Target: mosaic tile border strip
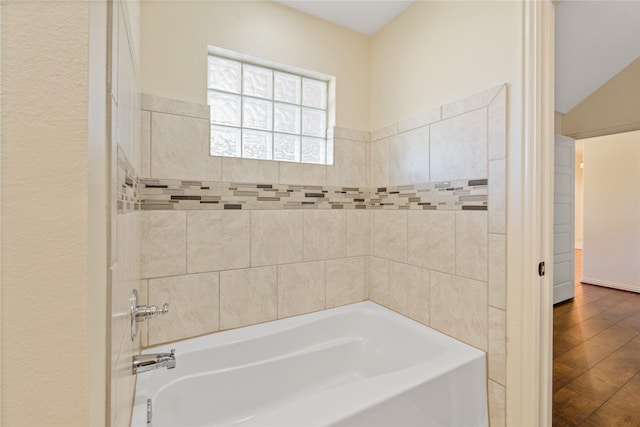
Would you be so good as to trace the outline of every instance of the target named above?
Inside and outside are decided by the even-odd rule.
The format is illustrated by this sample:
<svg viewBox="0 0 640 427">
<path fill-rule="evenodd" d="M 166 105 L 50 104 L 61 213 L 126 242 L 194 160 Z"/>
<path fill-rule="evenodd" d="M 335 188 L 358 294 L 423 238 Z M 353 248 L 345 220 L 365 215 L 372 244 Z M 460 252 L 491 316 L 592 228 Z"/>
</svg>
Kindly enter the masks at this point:
<svg viewBox="0 0 640 427">
<path fill-rule="evenodd" d="M 117 168 L 116 191 L 117 214 L 125 214 L 141 210 L 141 201 L 139 197 L 139 180 L 134 168 L 130 164 L 122 150 L 118 146 L 117 151 Z"/>
<path fill-rule="evenodd" d="M 169 180 L 157 179 L 141 179 L 140 188 L 143 210 L 192 210 L 205 209 L 218 210 L 241 209 L 257 210 L 276 209 L 367 209 L 367 203 L 366 192 L 358 188 L 272 184 L 225 183 L 219 182 Z"/>
<path fill-rule="evenodd" d="M 369 200 L 371 209 L 400 209 L 423 210 L 488 210 L 488 179 L 475 179 L 408 185 L 371 189 Z"/>
<path fill-rule="evenodd" d="M 322 209 L 409 209 L 432 210 L 488 210 L 488 179 L 467 180 L 388 187 L 371 189 L 367 188 L 267 184 L 232 183 L 159 179 L 141 179 L 139 183 L 141 206 L 143 210 L 235 210 Z"/>
</svg>

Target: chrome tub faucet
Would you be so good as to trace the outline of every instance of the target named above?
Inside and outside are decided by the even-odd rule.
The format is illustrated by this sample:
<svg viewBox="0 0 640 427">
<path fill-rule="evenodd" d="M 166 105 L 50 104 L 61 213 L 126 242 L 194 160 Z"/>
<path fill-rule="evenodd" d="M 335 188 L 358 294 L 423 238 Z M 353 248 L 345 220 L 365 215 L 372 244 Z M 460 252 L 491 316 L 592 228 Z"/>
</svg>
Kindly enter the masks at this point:
<svg viewBox="0 0 640 427">
<path fill-rule="evenodd" d="M 133 373 L 136 374 L 162 368 L 172 369 L 176 367 L 175 353 L 175 349 L 172 349 L 170 353 L 141 354 L 133 357 Z"/>
</svg>

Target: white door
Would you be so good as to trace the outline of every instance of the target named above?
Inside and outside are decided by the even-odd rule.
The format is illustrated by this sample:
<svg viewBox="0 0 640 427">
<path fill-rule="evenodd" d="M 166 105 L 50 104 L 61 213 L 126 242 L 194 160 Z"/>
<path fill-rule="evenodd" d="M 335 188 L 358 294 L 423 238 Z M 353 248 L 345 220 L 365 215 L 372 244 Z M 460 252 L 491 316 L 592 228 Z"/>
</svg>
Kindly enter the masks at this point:
<svg viewBox="0 0 640 427">
<path fill-rule="evenodd" d="M 561 135 L 555 135 L 554 194 L 554 237 L 553 300 L 554 304 L 570 299 L 574 297 L 574 245 L 574 219 L 575 199 L 574 195 L 575 189 L 575 140 Z"/>
</svg>

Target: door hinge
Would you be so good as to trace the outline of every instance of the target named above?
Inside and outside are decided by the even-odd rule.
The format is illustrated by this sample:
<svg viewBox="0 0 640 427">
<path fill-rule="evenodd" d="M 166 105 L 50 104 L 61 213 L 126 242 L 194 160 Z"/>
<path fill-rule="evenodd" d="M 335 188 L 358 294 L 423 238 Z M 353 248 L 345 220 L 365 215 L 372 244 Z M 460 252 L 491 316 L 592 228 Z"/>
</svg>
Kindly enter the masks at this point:
<svg viewBox="0 0 640 427">
<path fill-rule="evenodd" d="M 545 262 L 543 261 L 544 262 L 540 262 L 538 266 L 538 273 L 540 277 L 546 276 L 545 275 Z"/>
</svg>

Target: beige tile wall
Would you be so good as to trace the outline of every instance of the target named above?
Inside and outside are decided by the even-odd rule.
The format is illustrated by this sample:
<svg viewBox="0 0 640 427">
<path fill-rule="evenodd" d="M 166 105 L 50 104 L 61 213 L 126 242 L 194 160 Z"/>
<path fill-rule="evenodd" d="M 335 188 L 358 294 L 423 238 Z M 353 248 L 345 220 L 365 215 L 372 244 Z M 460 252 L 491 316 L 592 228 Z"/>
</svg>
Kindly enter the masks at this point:
<svg viewBox="0 0 640 427">
<path fill-rule="evenodd" d="M 489 211 L 387 210 L 346 211 L 332 210 L 287 210 L 143 212 L 141 269 L 151 304 L 161 304 L 175 293 L 194 293 L 184 297 L 197 299 L 198 285 L 204 293 L 216 293 L 188 307 L 189 312 L 176 308 L 181 324 L 179 331 L 158 331 L 162 323 L 150 323 L 146 346 L 205 333 L 316 311 L 368 298 L 483 350 L 488 352 L 489 406 L 492 425 L 504 425 L 505 370 L 506 186 L 506 86 L 500 86 L 451 104 L 368 133 L 334 128 L 335 164 L 330 166 L 209 157 L 202 148 L 198 155 L 205 153 L 205 168 L 213 180 L 310 185 L 326 185 L 370 187 L 485 178 L 489 180 Z M 184 112 L 176 121 L 206 120 L 206 114 L 194 105 L 144 96 L 143 124 L 142 165 L 148 165 L 149 178 L 186 178 L 188 162 L 174 162 L 163 146 L 172 133 L 153 134 L 164 126 L 153 122 L 166 120 L 167 113 Z M 171 177 L 161 176 L 167 162 L 186 170 Z"/>
<path fill-rule="evenodd" d="M 148 322 L 143 345 L 152 345 L 202 334 L 320 310 L 363 300 L 369 297 L 368 259 L 370 242 L 370 211 L 315 210 L 177 211 L 143 211 L 142 216 L 141 239 L 141 270 L 144 288 L 150 304 L 171 303 L 170 313 L 161 320 Z M 142 117 L 141 166 L 145 177 L 232 182 L 359 187 L 366 187 L 369 132 L 338 128 L 332 129 L 335 165 L 318 165 L 217 157 L 209 156 L 208 107 L 181 101 L 142 95 Z M 169 320 L 173 318 L 178 326 L 167 327 Z M 206 297 L 197 299 L 201 290 Z M 188 304 L 192 298 L 199 301 Z"/>
<path fill-rule="evenodd" d="M 370 137 L 369 132 L 338 128 L 332 129 L 335 163 L 331 166 L 209 156 L 209 106 L 142 94 L 142 122 L 143 134 L 141 151 L 144 178 L 195 180 L 211 181 L 306 185 L 329 185 L 353 187 L 365 187 L 367 182 L 367 150 Z"/>
<path fill-rule="evenodd" d="M 489 211 L 434 211 L 372 210 L 371 215 L 371 252 L 369 269 L 370 299 L 487 352 L 488 356 L 488 388 L 490 419 L 492 427 L 505 425 L 506 363 L 505 319 L 506 241 L 506 121 L 507 87 L 500 86 L 434 110 L 372 132 L 369 153 L 368 186 L 373 187 L 430 182 L 447 182 L 459 179 L 489 179 Z"/>
<path fill-rule="evenodd" d="M 225 329 L 234 328 L 365 300 L 368 296 L 365 261 L 368 254 L 368 232 L 369 212 L 330 210 L 291 211 L 287 210 L 245 211 L 142 211 L 142 278 L 148 282 L 148 303 L 159 305 L 169 301 L 171 311 L 160 321 L 153 319 L 148 324 L 148 340 L 144 345 L 152 345 Z M 172 319 L 176 324 L 167 328 Z M 351 233 L 346 232 L 350 222 Z"/>
<path fill-rule="evenodd" d="M 129 426 L 136 378 L 131 373 L 132 356 L 140 351 L 140 339 L 132 340 L 130 322 L 130 296 L 133 289 L 138 289 L 140 284 L 140 253 L 141 215 L 139 211 L 119 211 L 117 204 L 118 154 L 128 162 L 136 174 L 140 177 L 143 158 L 140 129 L 145 129 L 140 124 L 147 119 L 141 112 L 136 67 L 138 63 L 136 47 L 133 41 L 136 22 L 130 18 L 130 10 L 135 9 L 136 2 L 115 1 L 110 3 L 113 18 L 111 31 L 112 49 L 110 98 L 111 104 L 110 112 L 111 128 L 110 141 L 111 187 L 109 227 L 110 231 L 108 259 L 109 302 L 106 306 L 111 310 L 109 326 L 110 371 L 108 375 L 109 393 L 106 405 L 110 426 Z"/>
</svg>

